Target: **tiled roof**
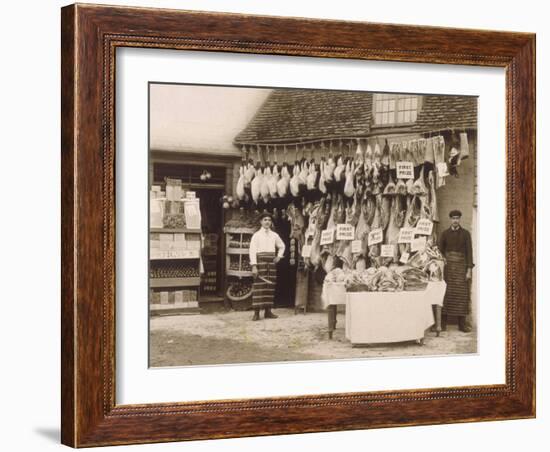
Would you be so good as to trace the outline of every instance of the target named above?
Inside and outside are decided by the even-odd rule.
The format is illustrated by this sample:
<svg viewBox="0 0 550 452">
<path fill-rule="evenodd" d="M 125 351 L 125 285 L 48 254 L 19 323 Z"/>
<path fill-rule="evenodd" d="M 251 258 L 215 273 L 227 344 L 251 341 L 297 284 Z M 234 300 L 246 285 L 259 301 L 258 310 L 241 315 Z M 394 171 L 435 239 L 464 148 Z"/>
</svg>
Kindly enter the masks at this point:
<svg viewBox="0 0 550 452">
<path fill-rule="evenodd" d="M 364 92 L 292 89 L 277 89 L 272 92 L 251 122 L 235 139 L 235 143 L 255 143 L 296 142 L 302 140 L 333 137 L 363 136 L 369 133 L 372 116 L 372 94 Z"/>
<path fill-rule="evenodd" d="M 426 132 L 441 129 L 458 129 L 477 128 L 477 97 L 469 96 L 445 96 L 425 95 L 423 99 L 422 109 L 418 113 L 417 120 L 413 128 L 415 131 Z"/>
<path fill-rule="evenodd" d="M 235 144 L 278 143 L 288 143 L 327 138 L 370 136 L 373 119 L 372 93 L 364 92 L 293 89 L 274 89 L 245 129 L 236 136 Z M 417 121 L 411 128 L 416 132 L 426 132 L 448 128 L 460 129 L 465 128 L 477 128 L 477 97 L 425 95 L 423 99 L 422 107 L 418 114 Z"/>
</svg>

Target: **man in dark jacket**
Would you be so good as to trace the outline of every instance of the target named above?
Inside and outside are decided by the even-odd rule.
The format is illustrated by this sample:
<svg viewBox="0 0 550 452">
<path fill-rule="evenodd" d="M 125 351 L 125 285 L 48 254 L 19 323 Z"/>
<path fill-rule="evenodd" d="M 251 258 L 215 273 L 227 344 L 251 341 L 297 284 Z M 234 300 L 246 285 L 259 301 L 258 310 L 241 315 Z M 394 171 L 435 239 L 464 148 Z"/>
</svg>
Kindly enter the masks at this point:
<svg viewBox="0 0 550 452">
<path fill-rule="evenodd" d="M 442 329 L 445 330 L 448 315 L 458 316 L 459 329 L 464 332 L 472 331 L 467 318 L 471 311 L 471 304 L 470 293 L 473 263 L 472 243 L 470 233 L 460 225 L 460 221 L 462 214 L 459 210 L 452 210 L 449 215 L 451 219 L 451 227 L 444 231 L 441 235 L 439 241 L 439 248 L 446 260 L 445 270 L 444 275 L 447 286 L 442 313 Z"/>
</svg>

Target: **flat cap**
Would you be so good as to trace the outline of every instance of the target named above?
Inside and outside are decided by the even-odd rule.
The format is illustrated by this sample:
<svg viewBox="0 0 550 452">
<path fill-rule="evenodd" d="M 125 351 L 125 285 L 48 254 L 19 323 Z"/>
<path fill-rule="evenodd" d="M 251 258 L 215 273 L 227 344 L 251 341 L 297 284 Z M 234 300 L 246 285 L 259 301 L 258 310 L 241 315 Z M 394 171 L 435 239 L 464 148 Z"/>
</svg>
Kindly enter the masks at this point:
<svg viewBox="0 0 550 452">
<path fill-rule="evenodd" d="M 450 218 L 455 217 L 460 217 L 462 216 L 462 212 L 459 210 L 455 209 L 450 211 L 449 216 Z"/>
</svg>

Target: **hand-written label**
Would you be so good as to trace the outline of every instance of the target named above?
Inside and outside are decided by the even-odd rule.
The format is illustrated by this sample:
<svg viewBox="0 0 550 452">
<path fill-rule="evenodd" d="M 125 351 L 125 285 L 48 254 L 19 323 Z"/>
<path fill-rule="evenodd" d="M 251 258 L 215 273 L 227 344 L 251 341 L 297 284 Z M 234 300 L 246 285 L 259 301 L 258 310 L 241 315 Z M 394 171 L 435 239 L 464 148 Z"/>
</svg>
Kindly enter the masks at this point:
<svg viewBox="0 0 550 452">
<path fill-rule="evenodd" d="M 352 253 L 360 253 L 362 250 L 362 240 L 353 240 L 351 243 Z"/>
<path fill-rule="evenodd" d="M 419 219 L 416 226 L 415 230 L 415 234 L 424 235 L 429 235 L 432 233 L 433 225 L 432 221 L 428 219 Z"/>
<path fill-rule="evenodd" d="M 414 179 L 414 167 L 412 162 L 404 161 L 398 161 L 397 163 L 396 161 L 396 166 L 397 178 L 400 179 Z"/>
<path fill-rule="evenodd" d="M 307 258 L 309 258 L 311 254 L 311 245 L 304 245 L 302 248 L 302 257 Z"/>
<path fill-rule="evenodd" d="M 409 253 L 407 252 L 403 252 L 400 257 L 399 262 L 406 264 L 408 262 L 409 258 Z"/>
<path fill-rule="evenodd" d="M 330 228 L 321 232 L 321 238 L 320 245 L 325 245 L 332 244 L 334 240 L 334 232 L 335 232 L 334 228 Z"/>
<path fill-rule="evenodd" d="M 353 240 L 355 236 L 355 227 L 349 224 L 338 224 L 336 228 L 336 240 Z"/>
<path fill-rule="evenodd" d="M 379 254 L 383 257 L 392 257 L 394 256 L 395 246 L 391 244 L 381 245 L 381 254 Z"/>
<path fill-rule="evenodd" d="M 383 238 L 383 233 L 382 229 L 378 228 L 380 229 L 375 229 L 369 232 L 368 239 L 368 244 L 369 246 L 377 244 L 382 242 Z"/>
<path fill-rule="evenodd" d="M 427 240 L 425 236 L 423 236 L 414 239 L 411 244 L 411 251 L 424 251 L 424 250 L 426 246 Z"/>
<path fill-rule="evenodd" d="M 413 228 L 401 228 L 399 233 L 398 242 L 398 243 L 402 244 L 403 243 L 411 243 L 414 238 L 415 229 Z"/>
<path fill-rule="evenodd" d="M 437 172 L 437 176 L 440 177 L 444 177 L 449 176 L 448 167 L 447 163 L 445 162 L 439 162 L 436 164 Z"/>
</svg>

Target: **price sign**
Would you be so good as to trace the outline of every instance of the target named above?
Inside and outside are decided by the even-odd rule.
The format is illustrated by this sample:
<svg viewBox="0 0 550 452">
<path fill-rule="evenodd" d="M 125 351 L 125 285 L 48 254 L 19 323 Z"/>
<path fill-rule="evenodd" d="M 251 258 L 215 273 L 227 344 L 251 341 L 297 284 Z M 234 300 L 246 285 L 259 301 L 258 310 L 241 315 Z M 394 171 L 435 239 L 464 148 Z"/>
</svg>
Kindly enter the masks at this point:
<svg viewBox="0 0 550 452">
<path fill-rule="evenodd" d="M 335 232 L 334 228 L 331 228 L 326 230 L 322 231 L 320 245 L 325 245 L 332 244 L 334 240 L 334 232 Z"/>
<path fill-rule="evenodd" d="M 409 258 L 409 253 L 407 252 L 403 252 L 401 255 L 399 262 L 406 264 L 408 262 Z"/>
<path fill-rule="evenodd" d="M 369 231 L 368 240 L 368 244 L 369 246 L 377 244 L 382 242 L 383 238 L 383 233 L 382 229 L 378 228 L 380 229 L 375 229 L 370 232 Z"/>
<path fill-rule="evenodd" d="M 353 240 L 355 236 L 355 227 L 349 224 L 338 224 L 336 228 L 336 240 Z"/>
<path fill-rule="evenodd" d="M 381 245 L 381 254 L 379 254 L 383 257 L 392 257 L 394 256 L 395 246 L 391 244 Z"/>
<path fill-rule="evenodd" d="M 426 246 L 427 240 L 425 236 L 423 236 L 414 239 L 411 244 L 411 251 L 424 251 L 424 250 Z"/>
<path fill-rule="evenodd" d="M 402 244 L 403 243 L 411 243 L 414 238 L 415 229 L 413 228 L 401 228 L 400 231 L 398 239 L 398 243 Z"/>
<path fill-rule="evenodd" d="M 448 167 L 447 163 L 445 162 L 438 162 L 436 165 L 437 169 L 437 173 L 438 177 L 444 177 L 449 176 Z"/>
<path fill-rule="evenodd" d="M 397 163 L 396 161 L 396 166 L 397 178 L 400 179 L 414 179 L 414 167 L 412 162 L 404 161 L 398 161 Z"/>
<path fill-rule="evenodd" d="M 432 221 L 428 219 L 419 219 L 417 223 L 415 231 L 415 234 L 424 235 L 429 235 L 432 233 L 433 225 Z"/>
<path fill-rule="evenodd" d="M 353 240 L 351 243 L 352 253 L 360 253 L 362 250 L 362 240 Z"/>
<path fill-rule="evenodd" d="M 302 248 L 302 257 L 306 258 L 310 258 L 311 250 L 311 245 L 304 245 Z"/>
</svg>

